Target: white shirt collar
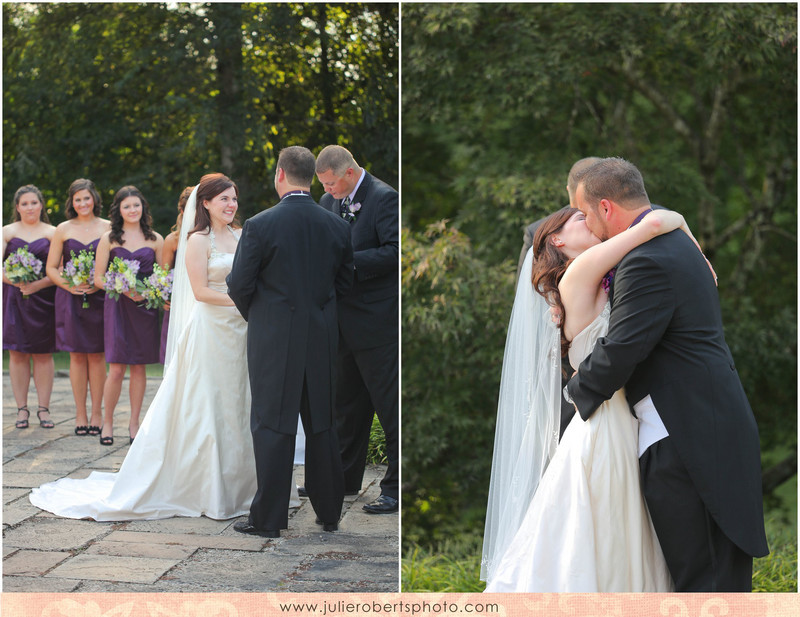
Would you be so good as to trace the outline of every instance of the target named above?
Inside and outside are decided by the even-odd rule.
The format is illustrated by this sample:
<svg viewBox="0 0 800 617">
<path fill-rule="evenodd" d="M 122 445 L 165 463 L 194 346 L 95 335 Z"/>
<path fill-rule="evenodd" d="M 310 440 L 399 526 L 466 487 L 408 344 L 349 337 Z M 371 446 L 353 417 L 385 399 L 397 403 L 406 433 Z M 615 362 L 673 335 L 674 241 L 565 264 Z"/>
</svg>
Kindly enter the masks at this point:
<svg viewBox="0 0 800 617">
<path fill-rule="evenodd" d="M 351 201 L 351 203 L 354 202 L 355 195 L 357 192 L 362 182 L 365 177 L 365 171 L 362 167 L 361 171 L 361 175 L 353 190 L 349 195 L 349 197 Z"/>
</svg>

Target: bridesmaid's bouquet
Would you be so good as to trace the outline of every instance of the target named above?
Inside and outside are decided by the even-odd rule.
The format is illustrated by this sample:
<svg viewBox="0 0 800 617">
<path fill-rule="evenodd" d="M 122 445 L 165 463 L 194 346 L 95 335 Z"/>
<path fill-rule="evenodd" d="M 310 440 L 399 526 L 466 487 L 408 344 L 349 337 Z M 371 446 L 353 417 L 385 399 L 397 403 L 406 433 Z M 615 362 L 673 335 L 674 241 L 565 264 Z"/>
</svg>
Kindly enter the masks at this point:
<svg viewBox="0 0 800 617">
<path fill-rule="evenodd" d="M 27 244 L 9 255 L 4 264 L 5 273 L 7 278 L 14 283 L 27 282 L 32 282 L 44 278 L 42 273 L 43 267 L 42 262 L 30 252 Z M 23 294 L 22 298 L 27 300 L 28 296 Z"/>
<path fill-rule="evenodd" d="M 121 294 L 132 291 L 138 291 L 138 286 L 137 275 L 140 268 L 140 264 L 138 260 L 125 260 L 119 257 L 115 257 L 110 264 L 104 277 L 104 288 L 107 294 L 117 302 Z"/>
<path fill-rule="evenodd" d="M 140 283 L 139 291 L 146 301 L 146 308 L 149 309 L 163 307 L 170 300 L 174 276 L 174 270 L 166 270 L 155 264 L 153 273 Z"/>
<path fill-rule="evenodd" d="M 76 257 L 75 251 L 70 251 L 71 259 L 64 266 L 62 272 L 62 276 L 69 287 L 76 287 L 86 283 L 93 284 L 94 278 L 95 254 L 82 249 Z M 89 308 L 89 303 L 85 291 L 83 297 L 82 308 Z"/>
</svg>

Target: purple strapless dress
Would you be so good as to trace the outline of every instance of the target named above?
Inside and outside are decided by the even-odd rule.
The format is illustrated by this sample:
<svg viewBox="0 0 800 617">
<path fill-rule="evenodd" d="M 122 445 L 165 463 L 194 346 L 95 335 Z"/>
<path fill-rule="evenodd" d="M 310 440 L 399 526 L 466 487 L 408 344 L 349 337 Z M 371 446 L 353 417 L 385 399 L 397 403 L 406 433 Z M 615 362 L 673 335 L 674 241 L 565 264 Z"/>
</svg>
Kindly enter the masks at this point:
<svg viewBox="0 0 800 617">
<path fill-rule="evenodd" d="M 56 348 L 62 351 L 82 353 L 103 353 L 103 308 L 105 293 L 101 290 L 86 296 L 89 304 L 89 308 L 82 308 L 83 296 L 72 294 L 63 289 L 58 288 L 55 295 L 56 331 Z M 87 245 L 77 240 L 71 238 L 64 241 L 62 255 L 64 265 L 71 259 L 71 250 L 77 256 L 81 250 L 86 250 L 94 255 L 100 238 L 94 240 Z"/>
<path fill-rule="evenodd" d="M 3 349 L 32 354 L 46 354 L 55 352 L 55 298 L 56 286 L 48 287 L 24 299 L 20 290 L 15 286 L 3 284 Z M 39 238 L 30 243 L 18 238 L 12 238 L 7 245 L 3 260 L 18 249 L 27 245 L 30 252 L 42 262 L 43 274 L 51 242 L 46 238 Z"/>
<path fill-rule="evenodd" d="M 105 328 L 104 332 L 106 361 L 110 363 L 127 364 L 149 364 L 158 363 L 160 343 L 158 313 L 158 309 L 146 309 L 144 302 L 138 303 L 121 294 L 118 301 L 106 295 L 104 313 Z M 140 267 L 138 276 L 140 280 L 152 274 L 155 261 L 155 250 L 146 246 L 132 252 L 124 247 L 115 247 L 110 250 L 109 263 L 116 257 L 139 260 Z"/>
</svg>

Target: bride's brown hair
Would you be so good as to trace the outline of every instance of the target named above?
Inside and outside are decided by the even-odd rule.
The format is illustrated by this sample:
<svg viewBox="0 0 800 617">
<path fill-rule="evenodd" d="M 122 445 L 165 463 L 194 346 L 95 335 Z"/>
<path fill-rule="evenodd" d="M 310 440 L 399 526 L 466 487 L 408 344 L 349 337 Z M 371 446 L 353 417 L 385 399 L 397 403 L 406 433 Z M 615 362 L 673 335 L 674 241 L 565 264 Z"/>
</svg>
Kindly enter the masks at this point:
<svg viewBox="0 0 800 617">
<path fill-rule="evenodd" d="M 533 244 L 533 260 L 531 281 L 535 291 L 544 297 L 549 304 L 555 307 L 560 311 L 561 317 L 559 327 L 561 335 L 561 353 L 563 357 L 567 354 L 570 343 L 566 338 L 564 332 L 564 327 L 566 312 L 558 289 L 558 285 L 571 260 L 557 247 L 551 241 L 552 236 L 558 233 L 572 216 L 580 210 L 574 208 L 566 208 L 558 211 L 545 218 L 535 232 Z"/>
<path fill-rule="evenodd" d="M 239 197 L 239 191 L 237 185 L 229 178 L 221 173 L 211 173 L 205 175 L 201 178 L 197 188 L 195 218 L 195 224 L 193 229 L 189 232 L 189 236 L 198 232 L 205 232 L 210 229 L 211 225 L 210 215 L 207 209 L 204 205 L 204 201 L 209 201 L 229 188 L 233 187 L 237 198 Z M 232 226 L 238 227 L 237 219 L 235 218 Z"/>
</svg>

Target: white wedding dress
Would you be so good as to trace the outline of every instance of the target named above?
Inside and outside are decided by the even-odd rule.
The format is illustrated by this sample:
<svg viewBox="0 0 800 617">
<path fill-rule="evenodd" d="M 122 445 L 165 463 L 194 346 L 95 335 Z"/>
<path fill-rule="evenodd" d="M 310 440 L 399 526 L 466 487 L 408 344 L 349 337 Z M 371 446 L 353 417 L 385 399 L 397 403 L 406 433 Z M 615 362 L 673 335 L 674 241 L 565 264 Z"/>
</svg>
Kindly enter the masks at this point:
<svg viewBox="0 0 800 617">
<path fill-rule="evenodd" d="M 137 435 L 118 473 L 93 472 L 87 479 L 61 479 L 33 490 L 29 498 L 33 505 L 63 517 L 104 521 L 206 516 L 215 519 L 228 519 L 247 514 L 256 490 L 256 473 L 250 425 L 250 393 L 246 352 L 247 324 L 234 306 L 219 306 L 196 301 L 186 327 L 177 342 L 174 358 L 167 366 L 163 380 L 148 410 Z M 226 277 L 232 266 L 233 254 L 216 252 L 212 240 L 212 250 L 208 263 L 209 287 L 227 294 Z M 300 506 L 293 477 L 291 499 L 286 508 Z"/>
<path fill-rule="evenodd" d="M 519 528 L 506 549 L 487 585 L 485 592 L 636 592 L 673 590 L 672 582 L 640 489 L 637 447 L 638 423 L 629 410 L 624 391 L 620 390 L 598 408 L 587 422 L 576 414 L 563 435 L 530 503 Z M 575 367 L 593 350 L 596 341 L 607 332 L 611 306 L 607 303 L 600 315 L 573 339 L 569 354 L 570 363 Z"/>
</svg>

